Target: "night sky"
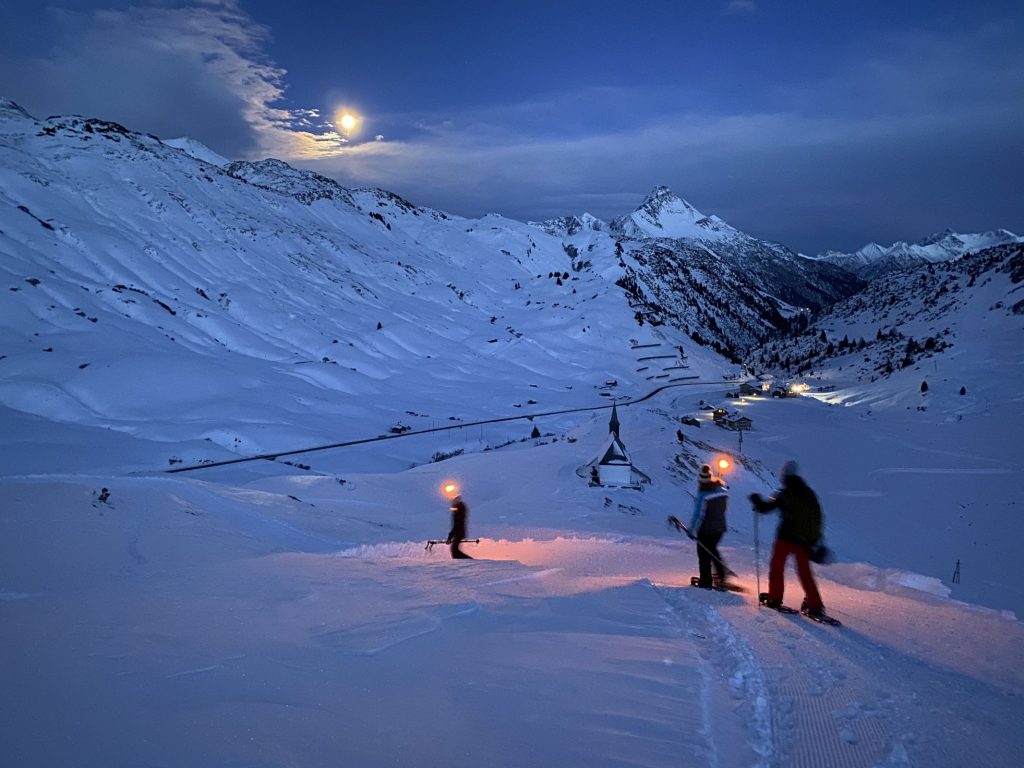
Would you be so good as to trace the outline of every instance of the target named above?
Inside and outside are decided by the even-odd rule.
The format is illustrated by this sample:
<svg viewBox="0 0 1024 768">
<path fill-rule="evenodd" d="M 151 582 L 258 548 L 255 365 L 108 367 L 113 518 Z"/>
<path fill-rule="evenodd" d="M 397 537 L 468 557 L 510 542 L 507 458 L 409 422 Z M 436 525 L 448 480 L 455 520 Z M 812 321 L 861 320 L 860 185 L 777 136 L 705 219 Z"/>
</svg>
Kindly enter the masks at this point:
<svg viewBox="0 0 1024 768">
<path fill-rule="evenodd" d="M 1001 227 L 1024 233 L 1024 3 L 920 0 L 805 3 L 761 0 L 640 0 L 633 2 L 343 2 L 116 0 L 5 0 L 0 7 L 0 92 L 37 116 L 77 113 L 109 119 L 166 138 L 189 135 L 231 159 L 276 157 L 356 186 L 380 186 L 422 204 L 468 217 L 493 212 L 526 221 L 585 211 L 606 219 L 632 211 L 655 184 L 665 184 L 706 214 L 716 214 L 743 231 L 809 253 L 915 239 L 947 228 L 969 233 Z M 357 121 L 347 132 L 338 121 L 346 109 Z"/>
</svg>

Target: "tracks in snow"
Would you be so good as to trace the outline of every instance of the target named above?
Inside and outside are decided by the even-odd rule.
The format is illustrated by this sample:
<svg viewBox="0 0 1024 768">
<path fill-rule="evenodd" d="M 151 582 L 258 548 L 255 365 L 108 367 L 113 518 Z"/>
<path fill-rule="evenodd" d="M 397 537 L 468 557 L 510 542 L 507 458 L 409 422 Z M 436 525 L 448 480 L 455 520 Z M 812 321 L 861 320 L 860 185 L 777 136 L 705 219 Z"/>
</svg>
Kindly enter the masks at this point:
<svg viewBox="0 0 1024 768">
<path fill-rule="evenodd" d="M 754 765 L 758 768 L 867 768 L 882 765 L 899 766 L 898 755 L 904 754 L 902 741 L 889 724 L 896 712 L 897 698 L 892 691 L 878 690 L 877 675 L 849 657 L 847 643 L 834 629 L 809 624 L 804 618 L 761 613 L 739 598 L 664 586 L 655 588 L 691 636 L 710 671 L 711 687 L 705 691 L 705 711 L 732 712 L 744 731 L 742 738 L 753 753 L 745 759 L 737 747 L 736 723 L 705 723 L 715 766 Z"/>
</svg>

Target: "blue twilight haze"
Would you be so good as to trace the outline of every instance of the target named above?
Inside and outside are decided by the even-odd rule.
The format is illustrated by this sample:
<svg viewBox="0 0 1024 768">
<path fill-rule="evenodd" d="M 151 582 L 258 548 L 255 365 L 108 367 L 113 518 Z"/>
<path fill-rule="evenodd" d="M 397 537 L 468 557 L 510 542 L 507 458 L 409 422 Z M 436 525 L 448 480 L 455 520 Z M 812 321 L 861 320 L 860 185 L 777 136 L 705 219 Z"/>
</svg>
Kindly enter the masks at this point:
<svg viewBox="0 0 1024 768">
<path fill-rule="evenodd" d="M 333 177 L 350 186 L 382 186 L 421 204 L 468 216 L 492 212 L 531 221 L 586 211 L 606 219 L 632 210 L 653 186 L 664 183 L 705 213 L 716 214 L 743 231 L 808 253 L 919 238 L 947 227 L 966 233 L 1002 227 L 1024 232 L 1024 6 L 1019 2 L 770 2 L 763 0 L 641 0 L 635 3 L 597 2 L 270 2 L 266 0 L 8 0 L 0 10 L 0 91 L 36 116 L 77 113 L 105 118 L 166 138 L 188 135 L 229 158 L 274 157 Z M 338 122 L 345 109 L 358 121 L 347 132 Z"/>
</svg>

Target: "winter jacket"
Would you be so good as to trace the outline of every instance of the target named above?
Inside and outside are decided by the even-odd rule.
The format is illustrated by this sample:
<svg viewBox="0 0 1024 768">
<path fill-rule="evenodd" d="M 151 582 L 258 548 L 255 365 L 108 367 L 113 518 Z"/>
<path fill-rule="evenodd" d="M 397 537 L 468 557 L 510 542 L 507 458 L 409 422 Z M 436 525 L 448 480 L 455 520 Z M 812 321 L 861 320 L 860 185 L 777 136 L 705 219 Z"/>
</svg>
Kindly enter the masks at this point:
<svg viewBox="0 0 1024 768">
<path fill-rule="evenodd" d="M 706 536 L 724 534 L 726 530 L 726 512 L 728 500 L 728 488 L 719 481 L 701 481 L 699 485 L 689 529 L 697 536 Z"/>
<path fill-rule="evenodd" d="M 460 496 L 452 501 L 450 509 L 452 516 L 452 526 L 447 539 L 447 543 L 458 542 L 466 538 L 467 530 L 467 518 L 468 510 Z"/>
<path fill-rule="evenodd" d="M 816 495 L 800 476 L 789 475 L 783 479 L 783 485 L 772 498 L 765 500 L 757 494 L 752 494 L 750 498 L 756 510 L 765 514 L 777 508 L 780 512 L 780 519 L 776 535 L 776 539 L 811 549 L 822 537 L 822 511 Z"/>
</svg>

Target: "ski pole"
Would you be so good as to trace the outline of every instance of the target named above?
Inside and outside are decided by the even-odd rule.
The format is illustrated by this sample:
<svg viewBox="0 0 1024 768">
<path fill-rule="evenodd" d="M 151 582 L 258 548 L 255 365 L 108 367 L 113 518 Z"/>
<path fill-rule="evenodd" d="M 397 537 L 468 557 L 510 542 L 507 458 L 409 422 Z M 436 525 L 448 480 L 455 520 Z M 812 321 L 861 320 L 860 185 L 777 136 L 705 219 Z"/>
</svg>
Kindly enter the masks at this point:
<svg viewBox="0 0 1024 768">
<path fill-rule="evenodd" d="M 683 531 L 703 549 L 713 561 L 717 563 L 723 568 L 725 572 L 732 576 L 737 576 L 736 572 L 732 570 L 719 558 L 714 555 L 709 548 L 691 533 L 689 529 L 674 516 L 670 516 L 667 521 L 679 530 Z"/>
<path fill-rule="evenodd" d="M 760 596 L 761 592 L 760 585 L 760 570 L 759 547 L 759 530 L 758 513 L 756 508 L 752 508 L 754 516 L 754 534 L 755 556 L 756 579 L 757 583 L 758 605 L 760 608 Z"/>
<path fill-rule="evenodd" d="M 447 540 L 428 540 L 424 550 L 431 551 L 435 544 L 450 544 L 451 542 Z M 460 543 L 473 543 L 478 544 L 481 540 L 477 538 L 475 539 L 464 539 L 460 540 Z"/>
</svg>

